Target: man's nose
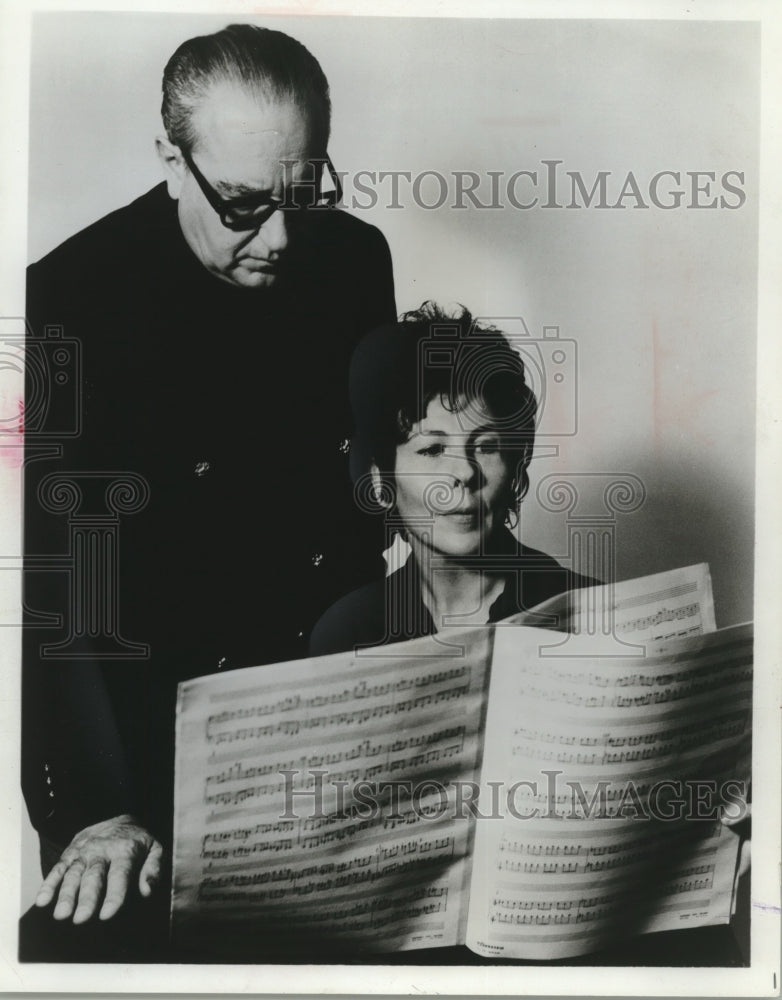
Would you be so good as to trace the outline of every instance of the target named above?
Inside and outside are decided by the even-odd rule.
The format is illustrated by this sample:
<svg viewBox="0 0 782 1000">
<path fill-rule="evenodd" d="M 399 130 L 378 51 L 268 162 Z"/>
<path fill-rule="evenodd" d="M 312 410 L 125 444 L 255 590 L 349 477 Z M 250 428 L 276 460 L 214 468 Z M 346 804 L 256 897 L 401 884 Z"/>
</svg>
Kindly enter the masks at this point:
<svg viewBox="0 0 782 1000">
<path fill-rule="evenodd" d="M 288 244 L 288 228 L 285 211 L 275 210 L 263 224 L 252 242 L 261 241 L 265 247 L 268 255 L 278 255 L 284 252 Z"/>
</svg>

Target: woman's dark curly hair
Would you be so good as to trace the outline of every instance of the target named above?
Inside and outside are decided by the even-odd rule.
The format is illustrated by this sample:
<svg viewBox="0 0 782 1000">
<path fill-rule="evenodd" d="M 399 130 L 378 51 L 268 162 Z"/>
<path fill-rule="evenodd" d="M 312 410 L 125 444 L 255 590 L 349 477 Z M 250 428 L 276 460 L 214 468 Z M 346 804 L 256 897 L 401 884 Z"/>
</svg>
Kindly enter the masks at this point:
<svg viewBox="0 0 782 1000">
<path fill-rule="evenodd" d="M 376 465 L 390 487 L 397 446 L 408 440 L 412 426 L 423 418 L 432 399 L 439 397 L 447 408 L 459 414 L 466 433 L 490 420 L 500 435 L 500 451 L 514 470 L 513 491 L 508 503 L 509 513 L 516 513 L 529 487 L 528 467 L 534 442 L 537 405 L 534 393 L 525 380 L 524 362 L 497 328 L 476 323 L 466 307 L 451 315 L 429 300 L 417 310 L 404 313 L 397 323 L 377 329 L 360 343 L 353 356 L 350 375 L 350 392 L 355 427 L 351 453 L 351 473 L 356 483 L 369 474 L 372 464 Z"/>
</svg>

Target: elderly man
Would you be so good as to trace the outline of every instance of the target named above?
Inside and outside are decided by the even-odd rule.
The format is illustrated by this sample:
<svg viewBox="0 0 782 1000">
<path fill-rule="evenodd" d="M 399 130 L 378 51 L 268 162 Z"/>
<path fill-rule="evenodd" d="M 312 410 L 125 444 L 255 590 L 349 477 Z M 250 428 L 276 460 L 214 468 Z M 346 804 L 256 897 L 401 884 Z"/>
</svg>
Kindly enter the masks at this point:
<svg viewBox="0 0 782 1000">
<path fill-rule="evenodd" d="M 88 920 L 121 915 L 160 884 L 170 837 L 176 683 L 184 677 L 306 655 L 310 626 L 338 596 L 382 570 L 381 543 L 355 512 L 347 474 L 350 424 L 346 387 L 349 356 L 360 335 L 395 316 L 390 255 L 380 232 L 329 206 L 338 198 L 339 182 L 326 153 L 331 118 L 328 84 L 317 62 L 302 45 L 281 32 L 237 24 L 217 33 L 184 42 L 164 69 L 162 111 L 166 135 L 156 141 L 166 181 L 70 239 L 28 270 L 28 320 L 34 337 L 60 335 L 78 344 L 82 368 L 79 434 L 48 433 L 56 448 L 28 449 L 25 500 L 27 570 L 25 584 L 23 783 L 30 816 L 39 833 L 45 880 L 36 900 L 64 935 Z M 45 567 L 53 556 L 65 573 Z"/>
</svg>

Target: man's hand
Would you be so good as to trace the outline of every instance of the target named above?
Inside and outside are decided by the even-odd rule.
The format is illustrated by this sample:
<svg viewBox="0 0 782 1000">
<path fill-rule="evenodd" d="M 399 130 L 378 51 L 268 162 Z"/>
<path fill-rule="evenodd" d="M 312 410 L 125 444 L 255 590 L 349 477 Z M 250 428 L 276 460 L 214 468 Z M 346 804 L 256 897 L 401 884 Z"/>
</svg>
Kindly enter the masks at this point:
<svg viewBox="0 0 782 1000">
<path fill-rule="evenodd" d="M 124 902 L 133 877 L 139 869 L 138 888 L 142 896 L 149 897 L 160 878 L 163 849 L 161 844 L 129 815 L 122 815 L 86 828 L 77 834 L 42 884 L 35 901 L 35 906 L 46 907 L 57 896 L 57 902 L 52 916 L 59 921 L 73 917 L 74 924 L 84 923 L 93 916 L 102 900 L 99 916 L 102 921 L 115 915 Z"/>
</svg>

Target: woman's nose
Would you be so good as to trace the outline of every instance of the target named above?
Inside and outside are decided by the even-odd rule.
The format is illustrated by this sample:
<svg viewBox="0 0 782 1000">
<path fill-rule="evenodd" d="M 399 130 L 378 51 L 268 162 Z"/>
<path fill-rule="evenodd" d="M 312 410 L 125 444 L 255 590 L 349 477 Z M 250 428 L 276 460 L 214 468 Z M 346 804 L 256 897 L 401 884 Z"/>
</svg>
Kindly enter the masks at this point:
<svg viewBox="0 0 782 1000">
<path fill-rule="evenodd" d="M 453 452 L 450 456 L 449 472 L 455 479 L 463 485 L 473 484 L 472 483 L 476 476 L 477 470 L 476 465 L 466 453 Z"/>
</svg>

